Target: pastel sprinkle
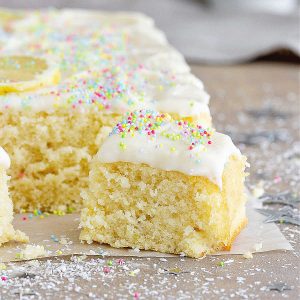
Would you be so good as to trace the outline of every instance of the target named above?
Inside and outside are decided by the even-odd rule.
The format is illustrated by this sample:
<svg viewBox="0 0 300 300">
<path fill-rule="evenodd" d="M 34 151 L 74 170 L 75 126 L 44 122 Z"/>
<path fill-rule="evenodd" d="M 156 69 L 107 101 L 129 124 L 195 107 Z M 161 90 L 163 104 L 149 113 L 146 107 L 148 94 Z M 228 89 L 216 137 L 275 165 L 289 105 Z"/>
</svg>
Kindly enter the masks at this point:
<svg viewBox="0 0 300 300">
<path fill-rule="evenodd" d="M 55 242 L 59 242 L 59 240 L 55 235 L 51 235 L 51 240 Z"/>
<path fill-rule="evenodd" d="M 124 142 L 120 142 L 120 144 L 119 145 L 122 150 L 125 150 L 126 148 L 126 144 Z"/>
<path fill-rule="evenodd" d="M 184 120 L 174 120 L 168 114 L 164 114 L 148 109 L 144 109 L 126 113 L 121 121 L 114 126 L 109 136 L 116 135 L 120 136 L 121 140 L 118 145 L 122 151 L 125 151 L 127 147 L 126 142 L 128 141 L 127 138 L 139 135 L 145 136 L 151 140 L 155 140 L 156 137 L 160 136 L 172 141 L 181 141 L 187 145 L 186 149 L 191 152 L 190 158 L 199 163 L 200 161 L 199 157 L 203 151 L 207 151 L 207 149 L 212 143 L 211 138 L 214 132 L 209 128 L 204 128 L 200 125 L 194 125 L 194 124 Z M 169 149 L 173 154 L 177 150 L 175 146 L 171 145 Z M 164 147 L 163 142 L 156 145 L 157 150 Z"/>
<path fill-rule="evenodd" d="M 117 262 L 119 265 L 124 265 L 125 263 L 124 259 L 118 259 Z"/>
<path fill-rule="evenodd" d="M 108 266 L 112 266 L 113 265 L 113 261 L 111 260 L 110 260 L 107 262 Z"/>
</svg>

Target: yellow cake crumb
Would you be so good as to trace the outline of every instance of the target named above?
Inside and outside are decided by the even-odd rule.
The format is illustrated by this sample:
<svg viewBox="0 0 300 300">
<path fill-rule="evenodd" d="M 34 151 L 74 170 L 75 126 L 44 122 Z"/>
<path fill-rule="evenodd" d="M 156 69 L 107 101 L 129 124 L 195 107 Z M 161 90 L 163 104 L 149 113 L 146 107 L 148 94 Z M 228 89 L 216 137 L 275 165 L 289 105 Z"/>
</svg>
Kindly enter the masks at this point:
<svg viewBox="0 0 300 300">
<path fill-rule="evenodd" d="M 23 242 L 28 242 L 28 238 L 25 234 L 18 230 L 14 229 L 12 224 L 13 218 L 13 205 L 12 201 L 9 196 L 8 187 L 8 182 L 9 178 L 6 174 L 6 167 L 0 164 L 0 246 L 5 243 L 10 241 Z M 5 154 L 0 146 L 0 156 Z M 2 158 L 0 157 L 0 163 Z"/>
<path fill-rule="evenodd" d="M 83 192 L 84 206 L 81 217 L 81 225 L 82 229 L 80 239 L 89 243 L 93 241 L 110 244 L 115 247 L 127 247 L 179 254 L 183 253 L 192 257 L 200 257 L 207 253 L 223 250 L 229 250 L 235 237 L 246 224 L 245 208 L 244 179 L 245 158 L 232 156 L 226 165 L 223 174 L 223 188 L 221 192 L 219 187 L 206 178 L 199 176 L 189 176 L 179 172 L 159 170 L 144 164 L 137 164 L 124 162 L 112 163 L 102 163 L 95 159 L 91 165 L 88 190 Z"/>
<path fill-rule="evenodd" d="M 253 257 L 253 256 L 252 252 L 248 251 L 244 253 L 243 256 L 245 259 L 252 259 Z"/>
<path fill-rule="evenodd" d="M 8 110 L 0 114 L 0 140 L 3 147 L 9 154 L 11 158 L 11 167 L 8 173 L 11 177 L 11 194 L 16 211 L 23 209 L 30 211 L 37 209 L 48 211 L 59 211 L 66 212 L 69 208 L 79 212 L 81 206 L 80 190 L 87 186 L 87 180 L 90 159 L 96 152 L 102 140 L 107 133 L 107 128 L 115 121 L 115 117 L 106 115 L 100 112 L 94 111 L 83 113 L 70 113 L 69 109 L 58 108 L 52 113 L 25 111 Z"/>
<path fill-rule="evenodd" d="M 17 256 L 17 258 L 24 260 L 35 259 L 40 257 L 44 257 L 49 253 L 45 250 L 44 246 L 36 245 L 27 245 Z"/>
</svg>

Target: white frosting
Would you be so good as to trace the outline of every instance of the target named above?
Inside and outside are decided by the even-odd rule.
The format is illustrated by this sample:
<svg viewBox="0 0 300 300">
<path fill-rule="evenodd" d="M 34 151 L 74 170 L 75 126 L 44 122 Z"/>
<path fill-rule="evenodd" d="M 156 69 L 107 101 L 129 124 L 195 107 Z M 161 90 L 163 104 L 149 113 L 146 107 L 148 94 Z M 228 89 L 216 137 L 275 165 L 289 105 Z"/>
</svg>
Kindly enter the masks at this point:
<svg viewBox="0 0 300 300">
<path fill-rule="evenodd" d="M 87 76 L 85 70 L 98 70 L 98 75 L 93 78 L 104 86 L 111 84 L 99 73 L 106 68 L 119 67 L 125 71 L 119 73 L 115 79 L 126 85 L 132 84 L 133 88 L 123 92 L 123 98 L 117 97 L 111 99 L 108 112 L 122 113 L 126 111 L 141 108 L 147 108 L 177 114 L 183 117 L 191 116 L 193 117 L 205 114 L 210 115 L 208 106 L 209 96 L 204 90 L 202 82 L 189 73 L 190 69 L 181 54 L 169 45 L 164 34 L 154 27 L 153 20 L 139 13 L 114 13 L 94 11 L 65 9 L 61 10 L 49 9 L 51 10 L 24 12 L 25 17 L 13 24 L 14 32 L 10 35 L 5 35 L 1 55 L 21 55 L 48 56 L 54 65 L 61 65 L 62 79 L 57 86 L 19 94 L 8 94 L 0 96 L 0 111 L 8 108 L 25 109 L 31 109 L 35 111 L 52 111 L 55 106 L 66 106 L 70 99 L 79 101 L 81 96 L 87 97 L 92 93 L 82 86 L 76 87 L 74 81 Z M 83 112 L 89 108 L 87 104 L 76 107 Z M 127 74 L 132 72 L 136 75 L 132 78 L 127 79 Z M 71 92 L 66 92 L 66 87 L 71 84 Z M 143 66 L 139 71 L 136 66 Z"/>
<path fill-rule="evenodd" d="M 137 101 L 134 106 L 130 106 L 126 103 L 118 102 L 119 101 L 113 102 L 110 111 L 115 113 L 122 114 L 129 110 L 146 108 L 169 113 L 170 114 L 176 114 L 181 116 L 182 118 L 187 117 L 200 117 L 205 115 L 209 118 L 210 112 L 208 105 L 204 103 L 191 100 L 181 99 L 176 99 L 176 97 L 163 98 L 157 97 L 157 101 L 147 99 L 145 102 L 139 102 L 138 97 L 139 96 L 131 95 L 131 98 Z M 49 90 L 45 89 L 37 93 L 9 94 L 1 97 L 0 107 L 0 111 L 4 111 L 8 108 L 12 107 L 17 110 L 28 109 L 36 112 L 41 111 L 52 112 L 57 101 L 54 96 L 49 94 Z M 61 95 L 59 102 L 61 106 L 68 106 L 67 101 L 71 93 L 66 93 L 65 95 Z M 84 113 L 85 111 L 90 109 L 90 105 L 81 105 L 78 111 Z M 42 94 L 47 92 L 47 94 Z"/>
<path fill-rule="evenodd" d="M 212 144 L 200 145 L 191 150 L 188 149 L 189 145 L 188 139 L 173 140 L 160 133 L 166 132 L 171 133 L 178 133 L 178 128 L 172 122 L 164 125 L 159 129 L 154 138 L 150 138 L 145 134 L 137 133 L 133 136 L 129 135 L 122 137 L 118 134 L 111 134 L 104 142 L 96 156 L 96 159 L 103 163 L 127 162 L 136 163 L 144 163 L 152 167 L 168 171 L 177 171 L 188 175 L 199 176 L 204 176 L 208 178 L 222 189 L 222 176 L 225 165 L 231 155 L 241 155 L 240 151 L 233 143 L 229 136 L 216 132 L 212 134 L 211 140 Z M 124 144 L 126 148 L 120 148 L 120 143 Z"/>
<path fill-rule="evenodd" d="M 205 114 L 209 116 L 210 114 L 209 108 L 207 104 L 190 100 L 185 101 L 187 100 L 172 98 L 171 97 L 161 101 L 157 102 L 153 109 L 158 111 L 167 112 L 171 114 L 177 114 L 181 116 L 182 117 L 191 117 L 189 116 L 195 117 L 199 115 L 200 114 Z"/>
<path fill-rule="evenodd" d="M 0 166 L 5 169 L 8 169 L 10 166 L 10 159 L 8 155 L 5 150 L 1 147 L 0 148 Z"/>
<path fill-rule="evenodd" d="M 122 98 L 116 96 L 108 102 L 111 106 L 108 111 L 121 114 L 129 110 L 134 110 L 143 108 L 147 108 L 172 114 L 177 114 L 184 118 L 189 116 L 196 117 L 205 115 L 210 116 L 210 112 L 208 106 L 209 98 L 208 94 L 204 91 L 202 83 L 195 78 L 190 74 L 183 75 L 174 79 L 166 78 L 171 75 L 155 71 L 148 72 L 143 69 L 140 73 L 139 70 L 134 77 L 128 80 L 128 73 L 122 71 L 116 73 L 114 81 L 117 82 L 125 83 L 129 80 L 134 89 L 126 88 L 122 93 Z M 57 87 L 47 88 L 41 89 L 37 91 L 18 94 L 12 93 L 1 96 L 0 106 L 0 110 L 4 110 L 8 108 L 23 109 L 30 109 L 34 111 L 52 111 L 57 104 L 61 106 L 71 106 L 68 103 L 69 99 L 84 99 L 88 102 L 94 95 L 94 93 L 78 83 L 85 80 L 97 86 L 100 84 L 107 88 L 112 84 L 110 78 L 107 79 L 104 75 L 96 71 L 96 73 L 83 72 L 71 78 L 64 81 Z M 77 106 L 83 112 L 90 109 L 90 104 Z M 66 91 L 69 86 L 73 87 L 70 91 Z M 59 92 L 59 96 L 55 95 Z"/>
</svg>

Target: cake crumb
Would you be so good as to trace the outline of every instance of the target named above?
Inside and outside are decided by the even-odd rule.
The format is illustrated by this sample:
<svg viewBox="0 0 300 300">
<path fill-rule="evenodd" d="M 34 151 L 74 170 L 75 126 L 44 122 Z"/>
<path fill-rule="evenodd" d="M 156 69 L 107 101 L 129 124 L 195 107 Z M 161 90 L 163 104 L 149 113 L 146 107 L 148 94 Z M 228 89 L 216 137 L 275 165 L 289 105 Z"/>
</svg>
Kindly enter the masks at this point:
<svg viewBox="0 0 300 300">
<path fill-rule="evenodd" d="M 140 251 L 140 249 L 138 248 L 133 248 L 133 250 L 135 253 L 139 253 Z"/>
<path fill-rule="evenodd" d="M 264 187 L 263 189 L 264 182 L 262 181 L 260 181 L 254 188 L 252 192 L 252 195 L 257 198 L 261 197 L 265 192 Z"/>
<path fill-rule="evenodd" d="M 248 251 L 244 253 L 243 256 L 244 258 L 248 259 L 252 259 L 253 258 L 253 254 L 249 251 Z"/>
<path fill-rule="evenodd" d="M 253 250 L 257 252 L 258 251 L 262 249 L 262 243 L 256 243 L 255 245 L 254 243 Z"/>
<path fill-rule="evenodd" d="M 167 259 L 165 258 L 160 258 L 159 260 L 162 262 L 167 262 Z"/>
<path fill-rule="evenodd" d="M 33 259 L 46 256 L 49 253 L 45 250 L 44 246 L 36 245 L 27 245 L 25 249 L 24 249 L 19 253 L 18 258 L 23 259 L 21 260 Z"/>
</svg>

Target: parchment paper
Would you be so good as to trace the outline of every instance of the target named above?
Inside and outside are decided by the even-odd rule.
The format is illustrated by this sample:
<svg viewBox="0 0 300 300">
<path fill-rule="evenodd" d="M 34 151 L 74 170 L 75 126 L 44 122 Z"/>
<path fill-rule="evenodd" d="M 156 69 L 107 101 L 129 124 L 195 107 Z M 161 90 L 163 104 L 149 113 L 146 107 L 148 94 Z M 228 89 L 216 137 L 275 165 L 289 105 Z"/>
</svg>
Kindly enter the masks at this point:
<svg viewBox="0 0 300 300">
<path fill-rule="evenodd" d="M 81 244 L 79 240 L 79 231 L 78 227 L 79 221 L 79 214 L 70 214 L 63 216 L 49 215 L 42 219 L 38 216 L 34 216 L 31 220 L 28 215 L 20 214 L 15 216 L 14 227 L 23 231 L 30 237 L 30 244 L 43 245 L 48 252 L 47 257 L 70 255 L 75 254 L 96 255 L 125 256 L 148 257 L 172 257 L 173 255 L 149 251 L 138 251 L 131 249 L 116 249 L 106 245 L 95 243 L 90 245 L 86 244 Z M 264 216 L 255 211 L 254 206 L 257 206 L 257 201 L 250 197 L 247 207 L 247 214 L 249 222 L 246 228 L 242 231 L 233 244 L 231 251 L 218 253 L 215 255 L 239 254 L 243 254 L 249 251 L 253 253 L 255 244 L 262 243 L 262 248 L 256 252 L 264 252 L 274 250 L 292 250 L 292 247 L 274 223 L 263 224 Z M 18 261 L 16 257 L 26 245 L 14 243 L 8 243 L 0 248 L 0 262 Z"/>
</svg>

